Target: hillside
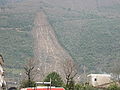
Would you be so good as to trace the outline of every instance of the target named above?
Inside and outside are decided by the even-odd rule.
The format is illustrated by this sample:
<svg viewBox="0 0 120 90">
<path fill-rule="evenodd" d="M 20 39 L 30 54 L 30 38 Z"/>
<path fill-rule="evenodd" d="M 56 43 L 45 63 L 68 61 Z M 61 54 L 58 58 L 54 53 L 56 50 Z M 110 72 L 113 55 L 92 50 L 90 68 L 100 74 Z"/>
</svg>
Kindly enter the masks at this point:
<svg viewBox="0 0 120 90">
<path fill-rule="evenodd" d="M 104 69 L 111 67 L 113 64 L 113 62 L 119 60 L 120 56 L 119 54 L 120 44 L 120 4 L 119 0 L 85 0 L 87 1 L 81 0 L 24 0 L 20 2 L 14 2 L 17 0 L 11 0 L 15 3 L 7 3 L 6 5 L 10 7 L 10 8 L 5 9 L 5 12 L 1 11 L 0 12 L 0 53 L 2 53 L 4 57 L 6 66 L 8 72 L 8 76 L 16 75 L 16 76 L 21 72 L 23 64 L 25 63 L 25 60 L 30 58 L 34 56 L 33 51 L 33 38 L 31 34 L 31 30 L 32 30 L 34 25 L 34 21 L 36 13 L 42 10 L 44 11 L 53 29 L 54 30 L 58 40 L 62 47 L 67 50 L 67 51 L 72 57 L 72 58 L 82 66 L 85 65 L 88 69 L 89 72 L 98 72 L 102 73 L 106 70 Z M 16 71 L 13 71 L 15 67 Z"/>
<path fill-rule="evenodd" d="M 70 1 L 57 2 L 60 0 L 57 1 L 55 0 L 56 1 L 55 3 L 51 2 L 51 6 L 52 4 L 54 6 L 46 7 L 45 6 L 45 10 L 48 16 L 49 20 L 49 21 L 54 28 L 55 31 L 59 41 L 64 48 L 65 48 L 77 63 L 78 61 L 80 65 L 85 65 L 88 69 L 88 71 L 95 73 L 95 72 L 102 73 L 109 69 L 112 67 L 115 61 L 119 60 L 120 56 L 119 54 L 120 38 L 119 33 L 120 35 L 120 17 L 119 12 L 120 14 L 119 7 L 119 2 L 114 0 L 98 0 L 98 1 L 95 5 L 95 2 L 97 1 L 95 0 L 91 0 L 91 3 L 89 2 L 90 0 L 86 1 L 86 3 L 87 7 L 83 6 L 80 6 L 80 2 L 81 4 L 85 4 L 82 0 L 77 0 L 73 1 L 74 3 L 68 4 Z M 82 8 L 82 10 L 77 8 L 76 5 L 77 3 L 80 7 L 79 8 L 83 7 Z M 50 2 L 46 2 L 46 6 L 50 5 Z M 98 6 L 97 4 L 99 4 L 99 8 Z M 70 7 L 69 5 L 71 5 L 71 9 Z M 88 5 L 90 3 L 90 6 Z M 91 5 L 92 4 L 94 4 L 94 5 Z"/>
<path fill-rule="evenodd" d="M 33 27 L 34 17 L 34 13 L 24 12 L 18 14 L 14 9 L 17 7 L 14 7 L 15 8 L 5 9 L 5 11 L 0 11 L 0 52 L 3 56 L 5 61 L 5 67 L 6 75 L 13 78 L 14 76 L 18 76 L 22 69 L 23 69 L 23 65 L 25 62 L 25 60 L 30 58 L 33 57 L 33 39 L 31 33 L 31 31 Z M 14 6 L 12 4 L 11 7 L 13 7 Z"/>
</svg>

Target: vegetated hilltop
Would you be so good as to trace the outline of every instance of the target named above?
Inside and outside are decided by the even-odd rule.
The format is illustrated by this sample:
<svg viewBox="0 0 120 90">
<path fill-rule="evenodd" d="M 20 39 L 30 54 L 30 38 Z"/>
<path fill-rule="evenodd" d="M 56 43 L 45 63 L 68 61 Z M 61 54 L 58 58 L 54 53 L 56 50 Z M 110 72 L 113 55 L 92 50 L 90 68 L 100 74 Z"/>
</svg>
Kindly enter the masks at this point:
<svg viewBox="0 0 120 90">
<path fill-rule="evenodd" d="M 11 8 L 7 8 L 4 12 L 0 11 L 0 53 L 2 53 L 5 59 L 5 62 L 9 70 L 9 74 L 12 76 L 10 73 L 14 73 L 17 76 L 16 71 L 19 71 L 19 68 L 22 68 L 20 64 L 23 64 L 25 60 L 33 56 L 33 48 L 31 33 L 36 12 L 38 12 L 42 9 L 46 14 L 48 16 L 49 22 L 52 26 L 53 27 L 58 38 L 60 44 L 66 49 L 76 62 L 79 62 L 82 66 L 83 64 L 87 67 L 88 67 L 91 72 L 96 72 L 94 71 L 102 72 L 104 67 L 108 67 L 112 66 L 114 60 L 119 60 L 120 56 L 119 54 L 120 44 L 120 29 L 120 17 L 119 12 L 120 14 L 120 9 L 119 0 L 22 0 L 24 1 L 13 3 L 7 3 L 7 5 Z M 12 72 L 13 68 L 16 68 L 17 70 Z"/>
</svg>

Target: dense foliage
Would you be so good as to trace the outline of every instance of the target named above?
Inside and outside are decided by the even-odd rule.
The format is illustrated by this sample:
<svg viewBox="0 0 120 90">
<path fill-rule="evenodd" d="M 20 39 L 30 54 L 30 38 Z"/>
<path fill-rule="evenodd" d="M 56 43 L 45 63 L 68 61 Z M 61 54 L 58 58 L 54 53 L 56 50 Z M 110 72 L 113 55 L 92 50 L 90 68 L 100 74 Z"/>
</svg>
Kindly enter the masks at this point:
<svg viewBox="0 0 120 90">
<path fill-rule="evenodd" d="M 58 73 L 54 72 L 53 72 L 49 74 L 48 74 L 44 80 L 44 82 L 50 82 L 51 79 L 51 85 L 54 86 L 58 87 L 62 87 L 64 83 L 63 82 L 62 78 L 61 77 Z"/>
</svg>

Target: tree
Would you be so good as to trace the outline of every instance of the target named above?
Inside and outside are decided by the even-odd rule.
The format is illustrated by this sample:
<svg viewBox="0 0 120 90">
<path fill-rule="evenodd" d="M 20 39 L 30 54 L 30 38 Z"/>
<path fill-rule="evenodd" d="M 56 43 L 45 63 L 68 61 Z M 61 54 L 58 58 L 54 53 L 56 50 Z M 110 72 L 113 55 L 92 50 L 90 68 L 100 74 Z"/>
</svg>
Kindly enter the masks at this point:
<svg viewBox="0 0 120 90">
<path fill-rule="evenodd" d="M 25 80 L 22 81 L 21 86 L 22 87 L 33 87 L 34 81 L 34 79 L 37 73 L 37 71 L 35 67 L 36 67 L 36 63 L 34 62 L 37 62 L 33 59 L 29 59 L 28 61 L 27 59 L 27 62 L 24 67 L 25 75 Z"/>
<path fill-rule="evenodd" d="M 74 90 L 74 79 L 77 74 L 78 70 L 77 72 L 77 65 L 70 59 L 68 59 L 64 61 L 63 66 L 64 71 L 66 80 L 66 89 L 69 90 Z"/>
<path fill-rule="evenodd" d="M 44 80 L 44 82 L 49 82 L 51 79 L 51 85 L 54 86 L 58 87 L 63 86 L 63 81 L 59 74 L 55 72 L 51 72 L 53 73 L 48 74 Z"/>
</svg>

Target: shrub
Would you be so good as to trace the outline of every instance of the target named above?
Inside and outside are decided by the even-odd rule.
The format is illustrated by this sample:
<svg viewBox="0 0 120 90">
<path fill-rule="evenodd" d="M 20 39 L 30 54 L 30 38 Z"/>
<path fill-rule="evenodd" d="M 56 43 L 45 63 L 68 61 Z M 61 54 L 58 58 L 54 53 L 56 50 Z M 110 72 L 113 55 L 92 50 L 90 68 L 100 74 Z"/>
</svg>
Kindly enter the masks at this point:
<svg viewBox="0 0 120 90">
<path fill-rule="evenodd" d="M 49 74 L 48 74 L 44 80 L 44 82 L 49 82 L 51 78 L 51 85 L 54 86 L 59 87 L 64 85 L 62 84 L 64 84 L 62 79 L 58 73 L 54 72 L 53 72 Z"/>
<path fill-rule="evenodd" d="M 21 83 L 21 84 L 20 88 L 24 88 L 31 87 L 35 87 L 35 82 L 30 80 L 31 81 L 27 80 L 23 80 Z"/>
<path fill-rule="evenodd" d="M 70 80 L 68 84 L 67 83 L 65 88 L 67 89 L 65 90 L 75 90 L 75 84 L 74 80 Z"/>
<path fill-rule="evenodd" d="M 98 89 L 93 87 L 89 85 L 77 84 L 75 86 L 75 90 L 98 90 Z"/>
<path fill-rule="evenodd" d="M 120 90 L 120 86 L 119 88 L 117 84 L 113 84 L 109 86 L 107 90 Z"/>
<path fill-rule="evenodd" d="M 79 90 L 83 88 L 84 87 L 80 84 L 76 84 L 75 86 L 75 90 Z"/>
</svg>

